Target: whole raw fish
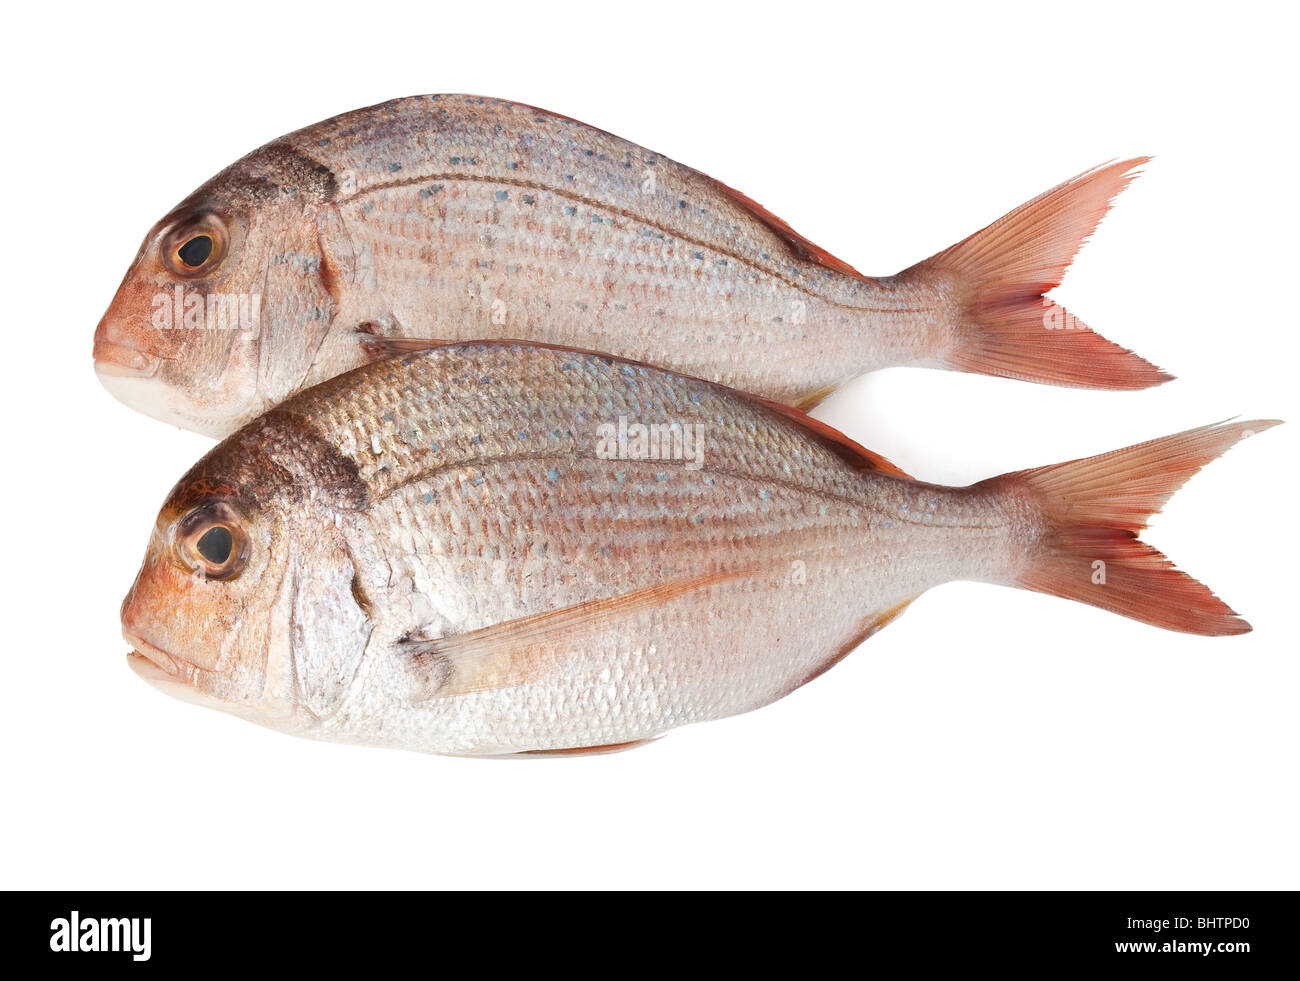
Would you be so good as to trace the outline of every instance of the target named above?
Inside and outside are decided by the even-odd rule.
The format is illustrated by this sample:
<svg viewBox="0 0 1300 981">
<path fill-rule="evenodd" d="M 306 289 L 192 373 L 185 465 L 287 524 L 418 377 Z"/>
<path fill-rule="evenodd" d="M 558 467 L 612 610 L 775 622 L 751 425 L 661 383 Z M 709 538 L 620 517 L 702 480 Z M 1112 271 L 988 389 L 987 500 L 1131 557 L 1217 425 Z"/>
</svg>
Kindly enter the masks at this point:
<svg viewBox="0 0 1300 981">
<path fill-rule="evenodd" d="M 1147 518 L 1195 470 L 1264 422 L 1222 423 L 1077 462 L 1014 473 L 958 489 L 918 482 L 804 413 L 711 383 L 604 356 L 505 341 L 443 347 L 372 364 L 303 392 L 222 441 L 177 484 L 160 513 L 141 570 L 121 610 L 133 666 L 163 688 L 294 734 L 450 754 L 490 754 L 606 748 L 650 738 L 680 725 L 742 713 L 773 701 L 819 675 L 931 586 L 962 579 L 996 582 L 1073 598 L 1164 627 L 1204 634 L 1236 634 L 1250 627 L 1204 588 L 1135 537 Z"/>
<path fill-rule="evenodd" d="M 688 167 L 592 127 L 526 105 L 462 95 L 406 98 L 342 115 L 280 138 L 251 153 L 200 187 L 150 231 L 94 336 L 96 370 L 114 396 L 149 415 L 204 433 L 223 436 L 294 392 L 364 363 L 435 340 L 509 338 L 569 345 L 661 365 L 806 408 L 849 378 L 880 367 L 910 364 L 1101 388 L 1142 388 L 1169 378 L 1146 361 L 1098 336 L 1042 294 L 1059 284 L 1066 266 L 1145 157 L 1100 167 L 1057 187 L 957 245 L 892 277 L 868 278 L 808 241 L 747 197 Z M 844 164 L 826 160 L 819 169 L 842 172 Z"/>
</svg>

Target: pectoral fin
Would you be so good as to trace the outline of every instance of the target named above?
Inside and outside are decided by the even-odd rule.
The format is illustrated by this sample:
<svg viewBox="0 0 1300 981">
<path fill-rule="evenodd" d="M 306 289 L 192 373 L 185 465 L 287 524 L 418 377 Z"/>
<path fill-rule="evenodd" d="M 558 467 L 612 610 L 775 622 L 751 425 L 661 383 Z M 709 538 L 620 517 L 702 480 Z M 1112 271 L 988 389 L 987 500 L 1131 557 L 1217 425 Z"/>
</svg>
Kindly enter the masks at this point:
<svg viewBox="0 0 1300 981">
<path fill-rule="evenodd" d="M 369 331 L 364 326 L 358 330 L 362 337 L 362 349 L 371 360 L 380 360 L 401 355 L 415 353 L 450 344 L 455 342 L 445 339 L 380 336 Z"/>
<path fill-rule="evenodd" d="M 749 569 L 717 571 L 673 580 L 614 596 L 587 601 L 559 609 L 526 616 L 462 634 L 433 639 L 406 641 L 403 648 L 420 680 L 419 698 L 450 697 L 520 685 L 556 667 L 556 658 L 581 654 L 581 641 L 590 638 L 615 621 L 664 604 L 688 592 L 752 573 Z"/>
</svg>

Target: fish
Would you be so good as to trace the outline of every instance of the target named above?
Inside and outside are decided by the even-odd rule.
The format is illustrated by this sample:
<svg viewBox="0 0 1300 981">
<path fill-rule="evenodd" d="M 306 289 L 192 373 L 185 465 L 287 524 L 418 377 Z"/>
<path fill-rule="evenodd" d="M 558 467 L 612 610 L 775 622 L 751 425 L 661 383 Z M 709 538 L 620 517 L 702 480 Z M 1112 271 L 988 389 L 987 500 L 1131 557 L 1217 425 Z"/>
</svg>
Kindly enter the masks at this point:
<svg viewBox="0 0 1300 981">
<path fill-rule="evenodd" d="M 1203 635 L 1243 634 L 1251 626 L 1137 535 L 1148 519 L 1190 475 L 1242 438 L 1276 422 L 1222 422 L 1091 458 L 997 476 L 963 488 L 920 481 L 801 410 L 704 380 L 602 354 L 504 340 L 444 345 L 362 366 L 292 397 L 220 442 L 176 483 L 157 517 L 140 571 L 121 608 L 131 667 L 163 691 L 302 737 L 464 756 L 588 753 L 644 744 L 675 728 L 743 713 L 771 703 L 816 678 L 935 586 L 958 580 L 993 582 L 1076 600 L 1161 627 Z"/>
<path fill-rule="evenodd" d="M 805 238 L 750 198 L 688 166 L 567 117 L 515 102 L 464 95 L 430 95 L 398 99 L 319 122 L 264 145 L 200 186 L 151 228 L 94 334 L 94 364 L 103 386 L 126 405 L 171 424 L 220 438 L 301 390 L 368 362 L 448 340 L 513 339 L 595 350 L 672 369 L 807 409 L 854 376 L 893 365 L 916 365 L 1081 387 L 1139 390 L 1173 377 L 1097 334 L 1045 294 L 1057 285 L 1080 247 L 1147 156 L 1098 166 L 1035 198 L 970 237 L 893 276 L 868 277 Z M 823 160 L 816 169 L 845 181 L 847 207 L 862 196 L 856 162 Z"/>
</svg>

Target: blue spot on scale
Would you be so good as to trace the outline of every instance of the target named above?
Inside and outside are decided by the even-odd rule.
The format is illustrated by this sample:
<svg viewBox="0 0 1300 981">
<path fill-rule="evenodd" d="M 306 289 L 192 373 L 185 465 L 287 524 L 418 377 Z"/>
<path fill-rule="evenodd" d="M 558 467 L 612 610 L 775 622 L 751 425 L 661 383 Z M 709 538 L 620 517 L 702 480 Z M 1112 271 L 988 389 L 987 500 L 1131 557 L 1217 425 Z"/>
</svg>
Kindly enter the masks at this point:
<svg viewBox="0 0 1300 981">
<path fill-rule="evenodd" d="M 558 481 L 559 477 L 559 471 L 553 467 L 547 470 L 547 478 L 552 482 Z"/>
</svg>

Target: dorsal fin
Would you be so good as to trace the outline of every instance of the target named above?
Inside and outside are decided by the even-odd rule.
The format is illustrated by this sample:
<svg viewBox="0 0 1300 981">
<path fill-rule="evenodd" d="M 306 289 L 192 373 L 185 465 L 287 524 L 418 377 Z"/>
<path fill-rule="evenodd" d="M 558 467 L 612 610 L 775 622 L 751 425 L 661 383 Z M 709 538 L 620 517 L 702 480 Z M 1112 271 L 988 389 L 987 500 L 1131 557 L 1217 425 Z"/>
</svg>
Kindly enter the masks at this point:
<svg viewBox="0 0 1300 981">
<path fill-rule="evenodd" d="M 802 427 L 821 444 L 858 469 L 872 470 L 886 475 L 912 479 L 910 475 L 881 455 L 869 450 L 828 424 L 811 416 L 799 409 L 776 401 L 753 395 L 749 397 Z"/>
<path fill-rule="evenodd" d="M 913 479 L 910 475 L 881 455 L 869 450 L 828 424 L 812 417 L 799 408 L 680 372 L 659 368 L 666 373 L 701 381 L 718 389 L 734 392 L 744 398 L 760 404 L 802 427 L 821 444 L 858 469 L 872 470 L 887 475 Z M 433 348 L 447 346 L 477 347 L 482 346 L 518 346 L 572 353 L 630 365 L 642 365 L 632 359 L 572 346 L 529 340 L 503 338 L 468 341 L 449 341 L 433 339 L 383 339 L 384 343 L 393 342 L 395 356 L 420 353 Z"/>
<path fill-rule="evenodd" d="M 802 260 L 815 263 L 833 271 L 867 282 L 872 280 L 850 265 L 796 232 L 789 224 L 743 193 L 713 178 L 708 178 L 722 193 L 780 238 L 795 255 Z"/>
<path fill-rule="evenodd" d="M 720 192 L 772 232 L 801 260 L 815 263 L 833 271 L 864 281 L 872 281 L 850 265 L 809 240 L 797 232 L 785 221 L 745 194 L 716 179 L 696 171 L 703 178 L 717 188 Z M 512 100 L 492 100 L 504 102 L 603 134 L 609 135 L 623 143 L 628 142 L 599 128 L 555 111 Z M 646 153 L 652 152 L 634 144 L 629 144 Z"/>
</svg>

